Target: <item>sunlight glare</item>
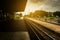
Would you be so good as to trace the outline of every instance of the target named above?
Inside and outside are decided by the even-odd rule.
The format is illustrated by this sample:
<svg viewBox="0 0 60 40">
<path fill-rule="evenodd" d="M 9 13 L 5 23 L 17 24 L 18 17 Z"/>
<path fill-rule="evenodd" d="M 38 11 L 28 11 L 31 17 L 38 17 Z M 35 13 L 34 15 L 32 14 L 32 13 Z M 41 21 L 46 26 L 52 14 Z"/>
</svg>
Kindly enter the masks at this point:
<svg viewBox="0 0 60 40">
<path fill-rule="evenodd" d="M 25 11 L 24 15 L 29 14 L 31 12 L 35 12 L 37 10 L 41 10 L 43 6 L 43 4 L 41 5 L 38 3 L 34 4 L 28 0 L 26 5 L 25 9 L 24 13 Z"/>
<path fill-rule="evenodd" d="M 23 17 L 19 18 L 22 19 L 23 19 Z"/>
</svg>

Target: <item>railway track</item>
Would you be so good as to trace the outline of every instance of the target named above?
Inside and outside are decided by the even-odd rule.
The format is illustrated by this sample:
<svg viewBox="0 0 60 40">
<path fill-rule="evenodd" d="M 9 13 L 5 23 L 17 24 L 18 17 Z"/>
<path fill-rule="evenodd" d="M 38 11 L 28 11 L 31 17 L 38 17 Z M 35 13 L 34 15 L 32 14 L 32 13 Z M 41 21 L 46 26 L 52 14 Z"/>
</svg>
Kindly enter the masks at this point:
<svg viewBox="0 0 60 40">
<path fill-rule="evenodd" d="M 25 19 L 25 22 L 27 26 L 28 31 L 30 35 L 31 40 L 33 39 L 34 40 L 60 40 L 60 34 L 57 33 L 51 30 L 44 27 L 42 27 L 44 26 L 37 23 L 30 20 Z"/>
</svg>

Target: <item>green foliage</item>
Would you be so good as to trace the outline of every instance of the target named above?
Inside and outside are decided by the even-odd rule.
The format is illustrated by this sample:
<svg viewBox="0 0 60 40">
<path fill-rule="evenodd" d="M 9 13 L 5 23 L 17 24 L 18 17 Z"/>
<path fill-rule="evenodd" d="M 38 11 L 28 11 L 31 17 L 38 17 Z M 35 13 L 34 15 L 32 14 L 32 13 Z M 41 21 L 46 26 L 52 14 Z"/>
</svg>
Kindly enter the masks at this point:
<svg viewBox="0 0 60 40">
<path fill-rule="evenodd" d="M 22 13 L 20 13 L 19 16 L 22 17 Z"/>
<path fill-rule="evenodd" d="M 48 13 L 44 11 L 40 10 L 38 10 L 34 12 L 35 16 L 38 16 L 43 17 L 48 15 Z"/>
<path fill-rule="evenodd" d="M 30 12 L 29 17 L 41 17 L 48 16 L 48 13 L 44 11 L 40 10 L 35 11 L 34 13 Z"/>
<path fill-rule="evenodd" d="M 60 18 L 60 11 L 56 11 L 55 13 L 54 11 L 54 16 L 59 16 Z"/>
</svg>

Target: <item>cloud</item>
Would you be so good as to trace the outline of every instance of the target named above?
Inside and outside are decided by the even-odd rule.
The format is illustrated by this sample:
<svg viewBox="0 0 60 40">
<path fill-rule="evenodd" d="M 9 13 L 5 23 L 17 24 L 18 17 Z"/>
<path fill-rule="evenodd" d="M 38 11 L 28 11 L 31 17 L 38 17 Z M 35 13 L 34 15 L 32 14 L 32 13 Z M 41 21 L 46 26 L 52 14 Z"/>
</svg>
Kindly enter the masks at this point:
<svg viewBox="0 0 60 40">
<path fill-rule="evenodd" d="M 52 11 L 56 11 L 60 10 L 60 0 L 30 0 L 31 3 L 34 3 L 38 5 L 38 3 L 40 7 L 42 3 L 43 4 L 44 4 L 43 10 L 44 9 L 46 9 L 47 11 L 47 9 Z"/>
<path fill-rule="evenodd" d="M 34 3 L 43 2 L 45 0 L 30 0 L 30 2 Z"/>
<path fill-rule="evenodd" d="M 41 10 L 54 12 L 55 11 L 60 11 L 60 0 L 28 0 L 26 6 L 25 11 L 26 13 L 33 12 L 37 10 Z"/>
<path fill-rule="evenodd" d="M 60 0 L 47 0 L 45 3 L 46 7 L 47 5 L 49 9 L 50 7 L 50 10 L 55 11 L 59 11 L 60 9 Z"/>
</svg>

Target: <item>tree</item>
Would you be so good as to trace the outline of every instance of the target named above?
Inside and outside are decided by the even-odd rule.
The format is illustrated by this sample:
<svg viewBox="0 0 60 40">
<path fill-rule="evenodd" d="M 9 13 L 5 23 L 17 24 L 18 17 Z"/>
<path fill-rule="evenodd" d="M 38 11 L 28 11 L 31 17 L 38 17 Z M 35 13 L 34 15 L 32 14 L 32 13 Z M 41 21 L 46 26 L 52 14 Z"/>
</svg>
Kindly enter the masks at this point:
<svg viewBox="0 0 60 40">
<path fill-rule="evenodd" d="M 38 10 L 34 12 L 34 16 L 36 16 L 39 17 L 37 16 L 43 17 L 48 15 L 48 13 L 44 11 L 40 10 Z"/>
<path fill-rule="evenodd" d="M 22 17 L 22 13 L 20 13 L 19 16 Z"/>
<path fill-rule="evenodd" d="M 56 13 L 55 11 L 53 15 L 56 16 L 60 17 L 60 11 L 56 11 Z"/>
<path fill-rule="evenodd" d="M 41 10 L 37 10 L 34 12 L 30 12 L 29 17 L 33 17 L 35 18 L 38 17 L 36 18 L 44 17 L 48 16 L 48 12 L 46 12 Z"/>
</svg>

